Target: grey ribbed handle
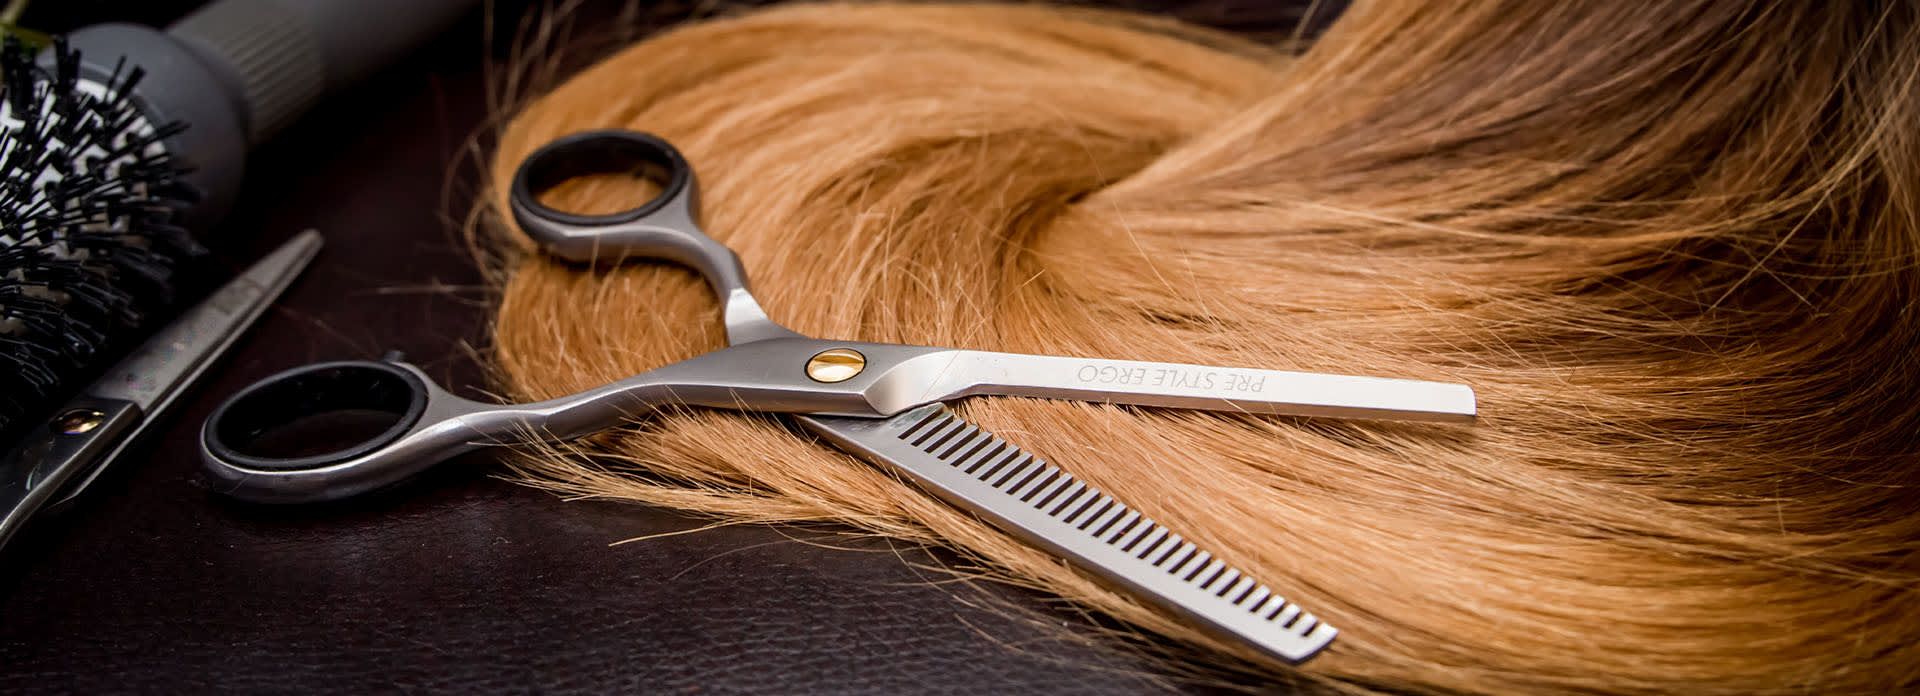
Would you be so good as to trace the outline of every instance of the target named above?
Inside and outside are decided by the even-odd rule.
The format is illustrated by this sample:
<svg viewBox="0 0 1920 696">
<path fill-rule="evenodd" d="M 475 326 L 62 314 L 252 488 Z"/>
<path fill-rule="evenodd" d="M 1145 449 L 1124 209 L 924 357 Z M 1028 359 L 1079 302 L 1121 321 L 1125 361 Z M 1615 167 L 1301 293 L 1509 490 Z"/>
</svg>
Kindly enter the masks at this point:
<svg viewBox="0 0 1920 696">
<path fill-rule="evenodd" d="M 167 30 L 211 64 L 225 64 L 225 76 L 244 97 L 249 142 L 257 144 L 275 135 L 329 93 L 356 82 L 400 57 L 423 39 L 439 33 L 475 3 L 471 0 L 225 0 L 208 5 L 183 19 Z"/>
<path fill-rule="evenodd" d="M 219 0 L 187 16 L 166 32 L 127 23 L 87 26 L 68 35 L 70 45 L 81 52 L 83 78 L 96 83 L 125 78 L 125 67 L 139 68 L 144 76 L 133 93 L 151 125 L 180 121 L 188 128 L 164 140 L 165 149 L 188 171 L 183 180 L 199 191 L 201 201 L 177 222 L 194 231 L 208 230 L 231 207 L 243 177 L 247 151 L 284 129 L 322 99 L 402 57 L 408 50 L 444 30 L 478 0 Z"/>
</svg>

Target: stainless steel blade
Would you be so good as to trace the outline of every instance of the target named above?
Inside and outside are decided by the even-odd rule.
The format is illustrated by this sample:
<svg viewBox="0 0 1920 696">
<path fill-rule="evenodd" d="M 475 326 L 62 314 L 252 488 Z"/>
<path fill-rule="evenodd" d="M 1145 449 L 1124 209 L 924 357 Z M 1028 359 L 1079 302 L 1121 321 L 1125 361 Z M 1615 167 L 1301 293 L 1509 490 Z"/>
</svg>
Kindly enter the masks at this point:
<svg viewBox="0 0 1920 696">
<path fill-rule="evenodd" d="M 85 390 L 84 396 L 106 401 L 125 401 L 135 405 L 143 415 L 96 456 L 70 465 L 81 467 L 49 505 L 62 505 L 71 500 L 94 481 L 109 462 L 116 460 L 124 449 L 138 439 L 274 302 L 315 258 L 324 241 L 315 229 L 301 232 L 169 324 Z"/>
<path fill-rule="evenodd" d="M 1338 631 L 1254 579 L 1104 493 L 934 403 L 884 420 L 797 415 L 796 420 L 821 437 L 875 462 L 890 465 L 930 491 L 996 525 L 1224 635 L 1236 638 L 1282 660 L 1301 661 L 1325 647 Z"/>
<path fill-rule="evenodd" d="M 955 350 L 916 358 L 891 374 L 923 381 L 923 392 L 899 394 L 913 403 L 928 403 L 975 395 L 1003 395 L 1104 402 L 1163 407 L 1322 417 L 1371 418 L 1461 423 L 1475 422 L 1476 394 L 1466 385 L 1413 380 L 1202 365 Z"/>
<path fill-rule="evenodd" d="M 305 230 L 261 260 L 160 331 L 90 387 L 87 392 L 100 397 L 133 401 L 149 414 L 158 414 L 173 400 L 243 333 L 298 276 L 319 250 L 323 242 L 317 230 Z"/>
</svg>

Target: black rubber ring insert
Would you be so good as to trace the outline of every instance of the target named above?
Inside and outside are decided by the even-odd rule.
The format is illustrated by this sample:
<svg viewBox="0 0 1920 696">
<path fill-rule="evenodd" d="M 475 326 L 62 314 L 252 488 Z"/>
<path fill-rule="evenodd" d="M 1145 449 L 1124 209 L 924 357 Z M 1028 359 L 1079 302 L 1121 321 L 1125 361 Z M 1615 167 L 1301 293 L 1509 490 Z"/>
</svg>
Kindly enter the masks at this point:
<svg viewBox="0 0 1920 696">
<path fill-rule="evenodd" d="M 566 224 L 588 226 L 629 222 L 649 215 L 681 195 L 689 185 L 691 168 L 680 153 L 662 138 L 646 133 L 624 130 L 597 130 L 571 134 L 555 140 L 530 154 L 516 170 L 510 190 L 510 197 L 525 209 L 543 218 Z M 632 173 L 647 165 L 659 168 L 665 176 L 662 191 L 647 202 L 633 209 L 609 214 L 585 215 L 564 212 L 545 206 L 537 195 L 573 178 L 595 174 Z"/>
<path fill-rule="evenodd" d="M 411 429 L 424 414 L 427 400 L 425 385 L 414 374 L 387 362 L 343 361 L 308 365 L 278 373 L 239 392 L 220 405 L 207 420 L 202 433 L 203 445 L 218 459 L 243 468 L 290 471 L 316 469 L 351 460 L 389 444 Z M 296 457 L 273 457 L 251 454 L 246 451 L 268 432 L 317 415 L 357 410 L 395 414 L 398 420 L 378 434 L 350 446 L 316 454 Z"/>
</svg>

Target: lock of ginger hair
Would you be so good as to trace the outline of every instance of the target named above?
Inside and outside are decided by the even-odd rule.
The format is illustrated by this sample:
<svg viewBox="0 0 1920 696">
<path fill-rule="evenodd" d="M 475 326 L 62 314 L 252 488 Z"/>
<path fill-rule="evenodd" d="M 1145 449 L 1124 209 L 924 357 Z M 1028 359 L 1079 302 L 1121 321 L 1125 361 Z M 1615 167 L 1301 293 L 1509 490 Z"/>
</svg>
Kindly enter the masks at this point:
<svg viewBox="0 0 1920 696">
<path fill-rule="evenodd" d="M 1165 20 L 1100 11 L 985 5 L 799 5 L 682 27 L 624 48 L 521 107 L 502 132 L 491 176 L 503 183 L 532 149 L 572 131 L 616 127 L 654 132 L 674 142 L 698 169 L 707 231 L 739 252 L 773 318 L 811 336 L 1063 355 L 1175 361 L 1468 383 L 1478 392 L 1481 417 L 1473 427 L 1221 414 L 1009 398 L 969 399 L 958 410 L 1210 549 L 1343 631 L 1326 652 L 1298 666 L 1267 662 L 1025 545 L 877 468 L 759 415 L 686 409 L 650 416 L 588 445 L 599 456 L 527 455 L 515 464 L 528 480 L 566 493 L 689 509 L 735 521 L 829 521 L 954 550 L 985 562 L 999 578 L 1042 588 L 1216 661 L 1245 684 L 1305 683 L 1337 691 L 1722 694 L 1879 693 L 1920 688 L 1920 471 L 1915 462 L 1920 226 L 1920 12 L 1914 4 L 1683 0 L 1664 4 L 1464 0 L 1359 3 L 1298 54 Z M 518 252 L 502 292 L 493 350 L 502 390 L 519 399 L 556 398 L 723 346 L 715 301 L 692 271 L 649 262 L 580 267 Z M 587 213 L 626 208 L 649 194 L 620 179 L 584 179 L 550 192 L 550 204 Z M 508 229 L 505 246 L 530 253 L 531 243 Z"/>
</svg>

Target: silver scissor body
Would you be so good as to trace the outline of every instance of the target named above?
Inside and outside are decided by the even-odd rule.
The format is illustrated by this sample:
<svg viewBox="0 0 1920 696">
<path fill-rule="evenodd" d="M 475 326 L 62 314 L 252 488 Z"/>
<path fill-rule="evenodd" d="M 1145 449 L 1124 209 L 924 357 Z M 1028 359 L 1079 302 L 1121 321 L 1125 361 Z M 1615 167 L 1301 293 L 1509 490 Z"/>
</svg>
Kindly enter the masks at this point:
<svg viewBox="0 0 1920 696">
<path fill-rule="evenodd" d="M 288 372 L 237 396 L 209 420 L 206 435 L 208 469 L 221 485 L 237 496 L 266 502 L 341 498 L 383 487 L 467 449 L 536 439 L 565 440 L 600 431 L 666 405 L 788 412 L 807 429 L 850 452 L 898 470 L 949 501 L 1200 623 L 1284 659 L 1301 661 L 1329 643 L 1336 631 L 1269 588 L 1111 497 L 953 414 L 941 403 L 974 395 L 1023 396 L 1234 412 L 1472 422 L 1474 393 L 1463 385 L 1240 368 L 1033 355 L 807 338 L 772 321 L 754 298 L 737 255 L 698 230 L 693 171 L 668 144 L 645 134 L 600 130 L 563 138 L 530 156 L 513 183 L 512 212 L 522 228 L 554 254 L 580 263 L 655 257 L 700 270 L 720 299 L 730 346 L 578 394 L 538 403 L 495 405 L 460 399 L 436 387 L 417 368 L 399 363 L 336 363 Z M 233 424 L 295 396 L 293 386 L 303 375 L 323 387 L 327 375 L 351 377 L 356 389 L 379 391 L 400 418 L 389 430 L 356 446 L 316 457 L 273 458 L 250 455 L 232 443 L 259 428 Z M 668 179 L 661 195 L 640 209 L 607 216 L 573 216 L 541 206 L 534 194 L 571 176 L 630 167 L 635 161 L 658 165 Z"/>
</svg>

